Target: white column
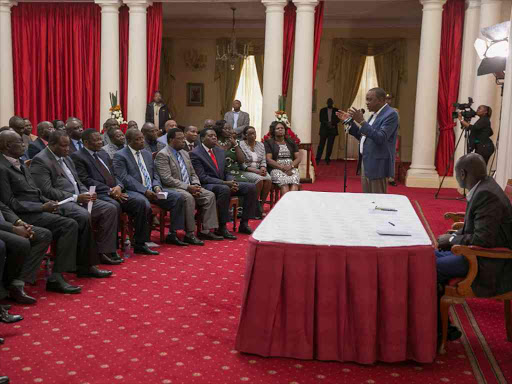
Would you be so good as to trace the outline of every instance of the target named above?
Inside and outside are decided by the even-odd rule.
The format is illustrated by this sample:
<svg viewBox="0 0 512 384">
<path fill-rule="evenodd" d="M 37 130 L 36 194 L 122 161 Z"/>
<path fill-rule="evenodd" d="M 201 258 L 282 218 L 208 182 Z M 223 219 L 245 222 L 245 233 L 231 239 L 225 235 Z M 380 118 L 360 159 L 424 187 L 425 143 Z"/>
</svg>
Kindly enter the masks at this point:
<svg viewBox="0 0 512 384">
<path fill-rule="evenodd" d="M 413 187 L 438 187 L 439 177 L 434 165 L 435 155 L 437 116 L 438 92 L 439 64 L 443 6 L 446 0 L 420 0 L 423 7 L 417 87 L 414 126 L 412 164 L 407 174 L 406 185 Z"/>
<path fill-rule="evenodd" d="M 111 107 L 109 93 L 118 93 L 118 102 L 120 97 L 119 92 L 119 13 L 120 0 L 94 0 L 101 8 L 101 53 L 100 96 L 100 118 L 99 127 L 102 127 L 104 122 L 110 117 L 109 107 Z"/>
<path fill-rule="evenodd" d="M 140 128 L 145 123 L 145 114 L 147 102 L 147 33 L 146 29 L 147 17 L 147 7 L 152 5 L 152 1 L 140 0 L 124 0 L 124 3 L 128 5 L 129 9 L 129 46 L 128 69 L 128 116 L 124 116 L 126 120 L 135 120 Z"/>
<path fill-rule="evenodd" d="M 303 144 L 311 143 L 312 98 L 312 89 L 314 41 L 314 27 L 315 7 L 319 1 L 315 0 L 292 0 L 297 8 L 297 13 L 295 33 L 295 43 L 293 77 L 291 126 L 293 130 L 298 136 Z"/>
<path fill-rule="evenodd" d="M 504 188 L 508 179 L 512 179 L 512 163 L 511 159 L 512 147 L 512 76 L 509 75 L 505 76 L 505 80 L 502 105 L 503 105 L 499 146 L 498 150 L 496 174 L 496 180 L 502 188 Z M 509 38 L 509 55 L 507 59 L 506 72 L 508 74 L 512 74 L 512 29 Z M 512 20 L 512 11 L 509 19 Z"/>
<path fill-rule="evenodd" d="M 7 125 L 10 117 L 14 115 L 14 103 L 13 68 L 12 45 L 11 22 L 11 7 L 18 4 L 16 2 L 8 0 L 0 0 L 0 126 Z"/>
<path fill-rule="evenodd" d="M 287 0 L 261 0 L 266 8 L 265 37 L 264 64 L 263 82 L 262 119 L 262 123 L 261 132 L 257 132 L 257 137 L 260 138 L 267 132 L 270 125 L 275 118 L 275 113 L 278 109 L 278 99 L 282 92 L 283 43 L 284 9 L 287 3 Z"/>
<path fill-rule="evenodd" d="M 473 97 L 473 92 L 476 75 L 476 64 L 478 56 L 474 47 L 474 43 L 479 35 L 480 8 L 481 0 L 466 0 L 466 7 L 464 23 L 462 58 L 459 92 L 458 102 L 466 103 L 469 97 Z M 455 152 L 454 163 L 464 154 L 465 148 L 464 138 L 462 138 Z M 455 137 L 456 141 L 461 133 L 461 126 L 459 122 L 454 129 Z"/>
</svg>

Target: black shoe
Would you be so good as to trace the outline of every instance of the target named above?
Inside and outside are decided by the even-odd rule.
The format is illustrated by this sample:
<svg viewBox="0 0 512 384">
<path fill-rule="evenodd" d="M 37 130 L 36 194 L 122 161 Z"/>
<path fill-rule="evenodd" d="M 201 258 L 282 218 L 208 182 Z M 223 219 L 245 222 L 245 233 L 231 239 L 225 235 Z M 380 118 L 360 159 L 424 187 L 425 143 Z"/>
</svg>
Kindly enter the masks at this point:
<svg viewBox="0 0 512 384">
<path fill-rule="evenodd" d="M 62 283 L 58 281 L 47 281 L 46 286 L 46 290 L 48 291 L 61 293 L 70 294 L 77 294 L 81 292 L 81 287 L 75 286 L 72 285 L 64 281 L 63 283 Z"/>
<path fill-rule="evenodd" d="M 117 251 L 109 254 L 110 258 L 115 261 L 120 261 L 122 264 L 125 261 L 123 257 L 119 255 Z"/>
<path fill-rule="evenodd" d="M 0 308 L 0 322 L 9 323 L 14 323 L 23 320 L 23 318 L 21 315 L 17 315 L 9 314 L 7 310 L 2 308 L 1 310 Z"/>
<path fill-rule="evenodd" d="M 204 242 L 198 239 L 196 236 L 192 235 L 186 235 L 183 239 L 183 241 L 191 245 L 193 245 L 204 246 Z"/>
<path fill-rule="evenodd" d="M 187 243 L 180 240 L 175 233 L 169 233 L 166 238 L 165 241 L 167 244 L 171 244 L 179 246 L 188 246 L 188 244 Z"/>
<path fill-rule="evenodd" d="M 239 234 L 240 233 L 251 235 L 253 232 L 251 228 L 250 228 L 248 224 L 241 224 L 238 230 Z"/>
<path fill-rule="evenodd" d="M 97 266 L 92 266 L 85 270 L 78 270 L 77 273 L 77 277 L 85 277 L 100 278 L 104 278 L 109 277 L 112 275 L 112 271 L 99 269 Z"/>
<path fill-rule="evenodd" d="M 0 384 L 9 384 L 10 382 L 9 377 L 7 376 L 0 376 Z"/>
<path fill-rule="evenodd" d="M 390 181 L 389 183 L 391 186 L 395 186 L 396 188 L 397 184 L 395 181 Z"/>
<path fill-rule="evenodd" d="M 218 229 L 215 233 L 216 235 L 221 236 L 226 239 L 233 240 L 237 240 L 237 237 L 230 233 L 226 228 L 221 228 L 223 229 Z"/>
<path fill-rule="evenodd" d="M 155 255 L 159 255 L 159 252 L 153 250 L 144 244 L 145 245 L 135 245 L 133 249 L 133 252 L 136 254 Z"/>
<path fill-rule="evenodd" d="M 197 236 L 199 239 L 204 240 L 220 241 L 224 239 L 224 237 L 216 235 L 216 234 L 212 232 L 208 232 L 207 234 L 200 232 Z"/>
<path fill-rule="evenodd" d="M 122 261 L 120 260 L 116 260 L 111 257 L 111 254 L 100 253 L 100 260 L 102 264 L 113 265 L 118 265 L 122 263 Z"/>
<path fill-rule="evenodd" d="M 448 328 L 447 336 L 447 340 L 452 341 L 458 340 L 462 335 L 461 331 L 456 327 L 452 325 L 449 325 Z"/>
<path fill-rule="evenodd" d="M 8 287 L 9 293 L 9 297 L 16 302 L 22 304 L 35 304 L 37 300 L 35 298 L 28 295 L 24 292 L 23 286 L 16 286 L 12 285 Z"/>
<path fill-rule="evenodd" d="M 4 338 L 0 338 L 0 345 L 3 345 L 5 341 Z"/>
<path fill-rule="evenodd" d="M 315 159 L 315 161 L 317 165 L 320 164 L 321 160 L 322 159 Z"/>
</svg>

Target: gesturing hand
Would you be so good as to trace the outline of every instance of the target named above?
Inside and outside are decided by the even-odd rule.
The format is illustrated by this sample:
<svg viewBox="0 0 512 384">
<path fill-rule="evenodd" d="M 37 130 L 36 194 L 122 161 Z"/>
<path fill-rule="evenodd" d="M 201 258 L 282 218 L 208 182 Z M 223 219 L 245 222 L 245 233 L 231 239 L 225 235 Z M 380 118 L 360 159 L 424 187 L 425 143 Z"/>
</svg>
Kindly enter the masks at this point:
<svg viewBox="0 0 512 384">
<path fill-rule="evenodd" d="M 363 113 L 359 110 L 352 107 L 348 113 L 352 117 L 354 121 L 358 123 L 362 123 L 364 121 L 364 117 Z"/>
<path fill-rule="evenodd" d="M 350 116 L 347 112 L 339 110 L 339 111 L 336 112 L 336 116 L 341 120 L 343 121 L 349 118 Z"/>
</svg>

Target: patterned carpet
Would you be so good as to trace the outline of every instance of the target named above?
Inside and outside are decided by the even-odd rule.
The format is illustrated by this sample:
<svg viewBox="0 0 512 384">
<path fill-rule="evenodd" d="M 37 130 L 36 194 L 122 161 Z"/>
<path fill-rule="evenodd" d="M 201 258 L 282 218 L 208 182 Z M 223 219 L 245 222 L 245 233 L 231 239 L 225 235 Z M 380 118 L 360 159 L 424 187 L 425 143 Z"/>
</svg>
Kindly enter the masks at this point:
<svg viewBox="0 0 512 384">
<path fill-rule="evenodd" d="M 414 363 L 362 365 L 257 357 L 238 353 L 233 348 L 240 307 L 243 280 L 245 250 L 248 236 L 240 235 L 237 241 L 208 242 L 206 247 L 189 247 L 161 246 L 159 256 L 132 256 L 123 265 L 111 267 L 115 275 L 108 280 L 75 279 L 84 288 L 81 295 L 62 295 L 44 292 L 44 280 L 39 280 L 36 286 L 26 290 L 40 300 L 36 306 L 14 306 L 12 312 L 24 314 L 26 320 L 13 325 L 0 324 L 0 333 L 7 341 L 0 349 L 0 374 L 9 374 L 12 383 L 60 383 L 64 384 L 95 383 L 257 383 L 309 384 L 314 383 L 420 384 L 433 383 L 506 383 L 506 379 L 512 380 L 512 345 L 504 340 L 503 310 L 501 304 L 472 302 L 457 309 L 457 318 L 464 326 L 464 338 L 448 345 L 448 353 L 427 366 Z M 399 186 L 388 191 L 405 194 L 418 201 L 435 235 L 442 233 L 449 225 L 439 216 L 447 210 L 464 210 L 464 203 L 432 199 L 434 190 L 410 189 Z M 316 184 L 304 186 L 309 190 L 338 191 L 342 188 L 342 178 L 321 176 Z M 353 175 L 348 181 L 353 192 L 358 188 L 357 178 Z M 479 337 L 468 313 L 472 314 L 483 335 Z M 341 164 L 331 163 L 330 167 L 339 168 Z M 320 166 L 320 173 L 330 171 L 325 169 Z"/>
</svg>

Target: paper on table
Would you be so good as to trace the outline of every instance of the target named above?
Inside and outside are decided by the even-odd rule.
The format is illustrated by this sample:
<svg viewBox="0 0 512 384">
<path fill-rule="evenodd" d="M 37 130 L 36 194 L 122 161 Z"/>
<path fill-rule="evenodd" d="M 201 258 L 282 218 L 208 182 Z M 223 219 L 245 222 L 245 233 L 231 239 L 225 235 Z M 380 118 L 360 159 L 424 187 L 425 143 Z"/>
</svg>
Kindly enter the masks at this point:
<svg viewBox="0 0 512 384">
<path fill-rule="evenodd" d="M 166 192 L 160 191 L 162 192 L 158 192 L 157 195 L 158 199 L 161 199 L 162 200 L 167 198 L 168 194 L 168 192 Z"/>
<path fill-rule="evenodd" d="M 63 200 L 59 202 L 58 201 L 58 205 L 62 205 L 69 202 L 73 202 L 74 200 L 74 198 L 73 197 L 69 197 L 69 198 Z"/>
<path fill-rule="evenodd" d="M 92 211 L 93 202 L 91 201 L 89 201 L 88 204 L 88 208 L 87 208 L 89 213 L 93 212 Z M 89 194 L 91 194 L 95 193 L 96 186 L 92 185 L 94 186 L 90 186 L 89 190 Z"/>
</svg>

